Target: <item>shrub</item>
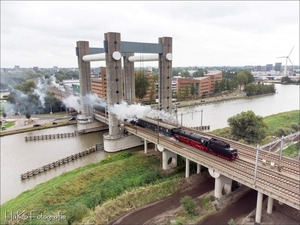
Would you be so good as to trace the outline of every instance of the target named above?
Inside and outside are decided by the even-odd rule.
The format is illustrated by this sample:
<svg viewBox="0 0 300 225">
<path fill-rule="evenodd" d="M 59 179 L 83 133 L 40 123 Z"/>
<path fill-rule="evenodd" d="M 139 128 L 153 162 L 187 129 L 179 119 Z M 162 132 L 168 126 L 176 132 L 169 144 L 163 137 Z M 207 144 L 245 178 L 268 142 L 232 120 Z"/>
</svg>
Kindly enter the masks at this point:
<svg viewBox="0 0 300 225">
<path fill-rule="evenodd" d="M 70 215 L 68 217 L 68 224 L 71 224 L 76 221 L 80 221 L 87 213 L 89 209 L 88 208 L 85 204 L 78 202 L 80 203 L 76 203 L 70 210 Z"/>
<path fill-rule="evenodd" d="M 181 198 L 180 202 L 182 206 L 188 214 L 189 213 L 194 213 L 195 209 L 195 204 L 193 200 L 190 196 L 186 196 L 182 198 Z"/>
<path fill-rule="evenodd" d="M 228 225 L 235 225 L 235 221 L 231 218 L 228 222 Z"/>
<path fill-rule="evenodd" d="M 295 123 L 292 123 L 290 126 L 292 130 L 296 132 L 300 130 L 299 124 Z"/>
<path fill-rule="evenodd" d="M 286 136 L 290 134 L 291 133 L 292 133 L 291 129 L 287 128 L 284 128 L 282 127 L 275 130 L 275 135 L 278 137 Z"/>
</svg>

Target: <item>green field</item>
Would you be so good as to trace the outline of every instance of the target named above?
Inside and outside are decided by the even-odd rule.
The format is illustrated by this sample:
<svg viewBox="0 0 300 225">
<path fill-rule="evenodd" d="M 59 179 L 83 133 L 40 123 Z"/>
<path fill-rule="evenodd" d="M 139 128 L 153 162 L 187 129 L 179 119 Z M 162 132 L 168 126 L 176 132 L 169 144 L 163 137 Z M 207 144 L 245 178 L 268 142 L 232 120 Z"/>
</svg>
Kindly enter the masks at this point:
<svg viewBox="0 0 300 225">
<path fill-rule="evenodd" d="M 268 116 L 266 117 L 264 117 L 264 121 L 268 124 L 269 130 L 269 135 L 274 135 L 275 130 L 281 127 L 286 128 L 290 128 L 291 126 L 291 124 L 298 124 L 299 127 L 300 121 L 300 110 L 294 110 L 292 111 L 286 112 Z"/>
</svg>

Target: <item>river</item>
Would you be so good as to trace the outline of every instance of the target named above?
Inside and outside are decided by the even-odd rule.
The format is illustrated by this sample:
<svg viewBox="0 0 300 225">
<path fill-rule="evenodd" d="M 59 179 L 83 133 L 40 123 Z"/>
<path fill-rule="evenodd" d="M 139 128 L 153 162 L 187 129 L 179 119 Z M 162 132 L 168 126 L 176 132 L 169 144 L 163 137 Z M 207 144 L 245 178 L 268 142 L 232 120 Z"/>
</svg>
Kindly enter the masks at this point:
<svg viewBox="0 0 300 225">
<path fill-rule="evenodd" d="M 64 132 L 72 132 L 76 130 L 76 125 L 72 126 L 60 127 L 50 129 L 5 136 L 1 137 L 1 204 L 15 197 L 24 191 L 33 188 L 38 184 L 46 181 L 63 173 L 88 164 L 97 162 L 106 157 L 108 153 L 100 151 L 72 161 L 69 163 L 52 169 L 23 181 L 20 180 L 20 175 L 25 172 L 39 167 L 70 155 L 75 154 L 97 144 L 103 143 L 103 131 L 66 138 L 25 142 L 25 136 L 34 135 L 63 133 Z M 228 118 L 243 111 L 253 110 L 256 115 L 266 116 L 286 111 L 299 110 L 299 90 L 300 86 L 292 85 L 279 85 L 275 85 L 278 92 L 277 94 L 255 98 L 230 101 L 210 105 L 200 106 L 193 108 L 178 108 L 179 122 L 181 121 L 180 114 L 195 111 L 203 110 L 203 116 L 202 125 L 211 125 L 211 130 L 226 127 Z M 201 122 L 201 112 L 183 115 L 183 125 L 188 126 L 200 126 Z"/>
<path fill-rule="evenodd" d="M 178 123 L 181 124 L 181 113 L 183 118 L 182 121 L 183 126 L 193 127 L 201 125 L 201 110 L 203 110 L 202 121 L 202 126 L 210 125 L 210 130 L 214 130 L 219 128 L 223 128 L 228 126 L 227 120 L 228 118 L 244 111 L 252 110 L 256 114 L 264 117 L 270 115 L 293 110 L 299 110 L 299 95 L 300 85 L 284 85 L 276 84 L 275 87 L 278 93 L 276 94 L 257 97 L 251 98 L 239 99 L 241 100 L 227 101 L 208 105 L 198 106 L 191 108 L 186 107 L 184 108 L 178 108 Z"/>
</svg>

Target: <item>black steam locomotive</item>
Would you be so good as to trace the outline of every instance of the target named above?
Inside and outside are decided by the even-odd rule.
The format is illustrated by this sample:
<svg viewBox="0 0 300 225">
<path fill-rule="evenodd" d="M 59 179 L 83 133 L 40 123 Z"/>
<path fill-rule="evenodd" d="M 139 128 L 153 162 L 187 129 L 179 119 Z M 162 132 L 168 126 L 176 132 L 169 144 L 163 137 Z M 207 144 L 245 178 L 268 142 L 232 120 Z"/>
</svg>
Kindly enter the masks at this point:
<svg viewBox="0 0 300 225">
<path fill-rule="evenodd" d="M 177 140 L 191 146 L 207 152 L 230 161 L 235 160 L 238 156 L 237 149 L 233 148 L 227 143 L 223 141 L 213 138 L 205 136 L 200 135 L 192 132 L 163 123 L 149 119 L 144 118 L 140 119 L 130 122 L 133 124 L 146 128 L 150 129 L 156 132 L 159 130 L 159 132 L 166 136 L 175 138 Z"/>
</svg>

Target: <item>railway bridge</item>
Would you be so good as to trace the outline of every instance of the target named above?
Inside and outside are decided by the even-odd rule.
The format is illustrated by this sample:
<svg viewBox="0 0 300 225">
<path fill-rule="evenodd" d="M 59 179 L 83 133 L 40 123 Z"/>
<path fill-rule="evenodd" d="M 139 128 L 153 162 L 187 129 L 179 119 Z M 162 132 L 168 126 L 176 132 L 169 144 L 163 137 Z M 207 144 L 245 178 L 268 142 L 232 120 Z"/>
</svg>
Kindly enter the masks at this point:
<svg viewBox="0 0 300 225">
<path fill-rule="evenodd" d="M 274 200 L 300 210 L 300 196 L 299 161 L 280 156 L 276 154 L 255 148 L 236 142 L 224 140 L 238 150 L 239 158 L 233 161 L 229 161 L 201 151 L 185 144 L 171 139 L 156 132 L 121 121 L 117 117 L 114 113 L 96 113 L 86 98 L 91 92 L 90 61 L 106 61 L 107 89 L 107 109 L 124 100 L 128 102 L 135 102 L 134 69 L 134 62 L 141 61 L 158 61 L 159 67 L 159 88 L 158 92 L 159 98 L 158 109 L 168 113 L 172 112 L 171 98 L 172 94 L 172 78 L 172 38 L 168 37 L 159 38 L 158 44 L 127 42 L 122 42 L 120 34 L 111 32 L 105 34 L 104 48 L 89 48 L 89 43 L 85 41 L 77 41 L 76 53 L 78 60 L 82 114 L 77 116 L 77 126 L 79 134 L 107 128 L 108 132 L 103 135 L 104 149 L 109 152 L 115 152 L 137 146 L 144 145 L 144 150 L 147 154 L 147 143 L 154 143 L 157 150 L 163 153 L 163 169 L 169 169 L 177 166 L 177 156 L 181 154 L 186 160 L 186 177 L 189 176 L 190 161 L 197 162 L 197 172 L 200 172 L 201 165 L 207 167 L 210 173 L 215 179 L 215 197 L 220 198 L 231 191 L 232 179 L 257 191 L 256 223 L 261 223 L 262 203 L 264 194 L 268 196 L 267 213 L 272 214 Z M 125 78 L 124 82 L 125 86 L 123 91 L 121 72 L 121 59 L 123 59 Z M 155 55 L 140 57 L 133 56 L 135 52 L 142 53 L 154 53 Z M 196 134 L 208 135 L 200 131 L 191 130 Z"/>
<path fill-rule="evenodd" d="M 186 177 L 189 177 L 190 171 L 190 161 L 197 163 L 197 173 L 200 172 L 201 165 L 207 167 L 211 176 L 215 178 L 215 198 L 221 198 L 224 194 L 231 193 L 232 179 L 257 191 L 256 222 L 260 222 L 261 218 L 263 195 L 268 195 L 267 213 L 272 213 L 274 199 L 280 202 L 288 205 L 296 209 L 300 210 L 300 167 L 299 160 L 288 158 L 258 147 L 257 148 L 216 136 L 210 134 L 209 136 L 225 141 L 238 150 L 239 158 L 233 161 L 229 161 L 207 153 L 200 150 L 148 129 L 124 122 L 124 126 L 121 126 L 119 135 L 120 139 L 124 136 L 128 137 L 133 136 L 140 138 L 140 143 L 144 145 L 144 151 L 147 155 L 147 147 L 148 143 L 154 143 L 156 150 L 162 152 L 162 168 L 167 170 L 177 166 L 177 156 L 180 155 L 186 159 Z M 109 141 L 103 144 L 106 151 L 113 151 L 115 145 L 114 141 Z M 182 127 L 186 130 L 206 136 L 208 134 L 201 131 L 192 129 L 187 127 Z M 103 122 L 107 121 L 106 116 L 95 113 L 95 118 Z M 163 126 L 164 122 L 156 121 L 159 126 Z M 128 133 L 122 132 L 125 128 Z"/>
</svg>

